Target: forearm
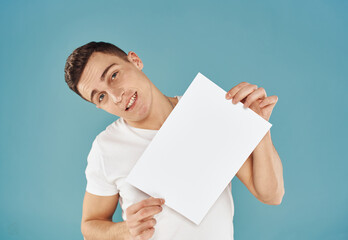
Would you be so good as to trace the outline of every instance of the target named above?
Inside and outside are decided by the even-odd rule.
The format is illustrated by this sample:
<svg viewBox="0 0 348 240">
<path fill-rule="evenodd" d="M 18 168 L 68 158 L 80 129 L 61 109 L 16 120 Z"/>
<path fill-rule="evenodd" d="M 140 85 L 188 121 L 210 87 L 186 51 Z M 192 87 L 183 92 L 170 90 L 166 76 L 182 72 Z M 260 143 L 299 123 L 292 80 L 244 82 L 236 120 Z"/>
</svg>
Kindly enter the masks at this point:
<svg viewBox="0 0 348 240">
<path fill-rule="evenodd" d="M 281 201 L 284 194 L 284 190 L 283 169 L 281 161 L 277 152 L 272 142 L 270 132 L 269 130 L 267 133 L 258 145 L 253 152 L 253 178 L 255 189 L 262 199 L 266 202 L 280 204 Z"/>
<path fill-rule="evenodd" d="M 90 220 L 83 223 L 82 222 L 81 229 L 82 233 L 85 239 L 86 240 L 131 240 L 131 238 L 126 222 L 113 222 L 105 220 Z"/>
</svg>

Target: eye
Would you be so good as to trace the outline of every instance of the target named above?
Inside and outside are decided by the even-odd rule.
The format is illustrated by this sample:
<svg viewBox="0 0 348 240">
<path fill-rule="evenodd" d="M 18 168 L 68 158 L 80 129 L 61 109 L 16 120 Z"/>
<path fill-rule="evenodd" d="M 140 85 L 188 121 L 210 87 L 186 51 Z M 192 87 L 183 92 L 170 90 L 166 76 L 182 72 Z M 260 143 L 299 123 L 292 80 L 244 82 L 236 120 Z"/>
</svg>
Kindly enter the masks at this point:
<svg viewBox="0 0 348 240">
<path fill-rule="evenodd" d="M 99 97 L 99 101 L 100 103 L 103 99 L 105 95 L 106 94 L 101 94 Z"/>
<path fill-rule="evenodd" d="M 112 74 L 111 79 L 114 80 L 116 78 L 117 72 L 116 72 Z"/>
</svg>

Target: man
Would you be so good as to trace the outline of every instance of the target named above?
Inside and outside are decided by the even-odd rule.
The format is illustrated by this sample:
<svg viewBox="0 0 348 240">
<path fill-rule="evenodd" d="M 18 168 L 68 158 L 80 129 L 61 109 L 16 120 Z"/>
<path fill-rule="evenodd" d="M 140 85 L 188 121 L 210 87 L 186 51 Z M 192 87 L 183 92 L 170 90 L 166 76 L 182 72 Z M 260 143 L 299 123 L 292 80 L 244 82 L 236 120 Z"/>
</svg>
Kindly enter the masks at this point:
<svg viewBox="0 0 348 240">
<path fill-rule="evenodd" d="M 166 206 L 163 199 L 152 198 L 128 184 L 124 180 L 146 147 L 179 101 L 181 96 L 168 97 L 163 94 L 159 90 L 142 71 L 143 64 L 140 58 L 132 51 L 127 54 L 117 47 L 111 44 L 102 42 L 91 42 L 78 48 L 68 57 L 65 68 L 65 79 L 69 87 L 83 98 L 100 108 L 120 118 L 111 124 L 101 133 L 95 139 L 88 157 L 88 164 L 86 170 L 87 185 L 83 205 L 81 228 L 82 233 L 86 239 L 181 239 L 233 239 L 233 221 L 234 209 L 230 183 L 198 227 L 194 224 Z M 277 205 L 281 203 L 284 193 L 284 187 L 281 161 L 273 145 L 269 131 L 248 158 L 236 175 L 256 198 L 266 204 Z M 226 95 L 226 100 L 232 100 L 234 104 L 240 101 L 268 121 L 272 111 L 278 99 L 276 95 L 267 97 L 265 90 L 249 83 L 243 82 L 230 89 Z M 119 199 L 122 210 L 122 216 L 125 221 L 116 223 L 111 221 Z"/>
</svg>

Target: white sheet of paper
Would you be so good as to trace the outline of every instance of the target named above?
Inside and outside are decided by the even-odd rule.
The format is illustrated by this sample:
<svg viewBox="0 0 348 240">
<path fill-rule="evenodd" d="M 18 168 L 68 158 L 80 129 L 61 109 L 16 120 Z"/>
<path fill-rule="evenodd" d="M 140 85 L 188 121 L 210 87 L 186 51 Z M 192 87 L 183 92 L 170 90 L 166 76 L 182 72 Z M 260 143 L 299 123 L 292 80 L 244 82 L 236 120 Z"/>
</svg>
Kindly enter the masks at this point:
<svg viewBox="0 0 348 240">
<path fill-rule="evenodd" d="M 272 125 L 249 108 L 245 108 L 241 102 L 233 104 L 231 100 L 225 100 L 225 91 L 200 73 L 199 72 L 178 103 L 148 146 L 127 177 L 126 181 L 151 196 L 165 198 L 167 206 L 173 209 L 198 225 L 229 183 Z"/>
</svg>

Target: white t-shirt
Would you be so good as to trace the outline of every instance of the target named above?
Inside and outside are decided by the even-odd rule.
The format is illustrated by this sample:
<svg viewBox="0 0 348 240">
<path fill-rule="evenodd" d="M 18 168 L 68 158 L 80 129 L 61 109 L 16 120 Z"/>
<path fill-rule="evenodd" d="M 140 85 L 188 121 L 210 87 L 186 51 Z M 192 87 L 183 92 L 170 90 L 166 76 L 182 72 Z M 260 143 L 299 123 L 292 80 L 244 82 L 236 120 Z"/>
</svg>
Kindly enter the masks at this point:
<svg viewBox="0 0 348 240">
<path fill-rule="evenodd" d="M 104 196 L 110 196 L 119 193 L 120 195 L 119 199 L 122 210 L 122 218 L 126 220 L 125 210 L 131 205 L 150 197 L 150 196 L 129 184 L 125 182 L 125 179 L 150 142 L 156 134 L 158 130 L 141 129 L 133 127 L 126 123 L 123 118 L 119 118 L 98 135 L 93 142 L 92 147 L 88 156 L 88 164 L 85 171 L 87 180 L 87 184 L 86 191 L 95 195 Z M 158 240 L 210 240 L 214 239 L 221 240 L 233 240 L 233 227 L 234 205 L 231 190 L 231 183 L 229 183 L 218 199 L 198 226 L 186 218 L 170 208 L 163 204 L 163 211 L 154 216 L 157 221 L 155 228 L 155 233 L 151 239 Z M 175 96 L 180 100 L 181 96 Z M 177 176 L 180 177 L 180 172 Z"/>
</svg>

